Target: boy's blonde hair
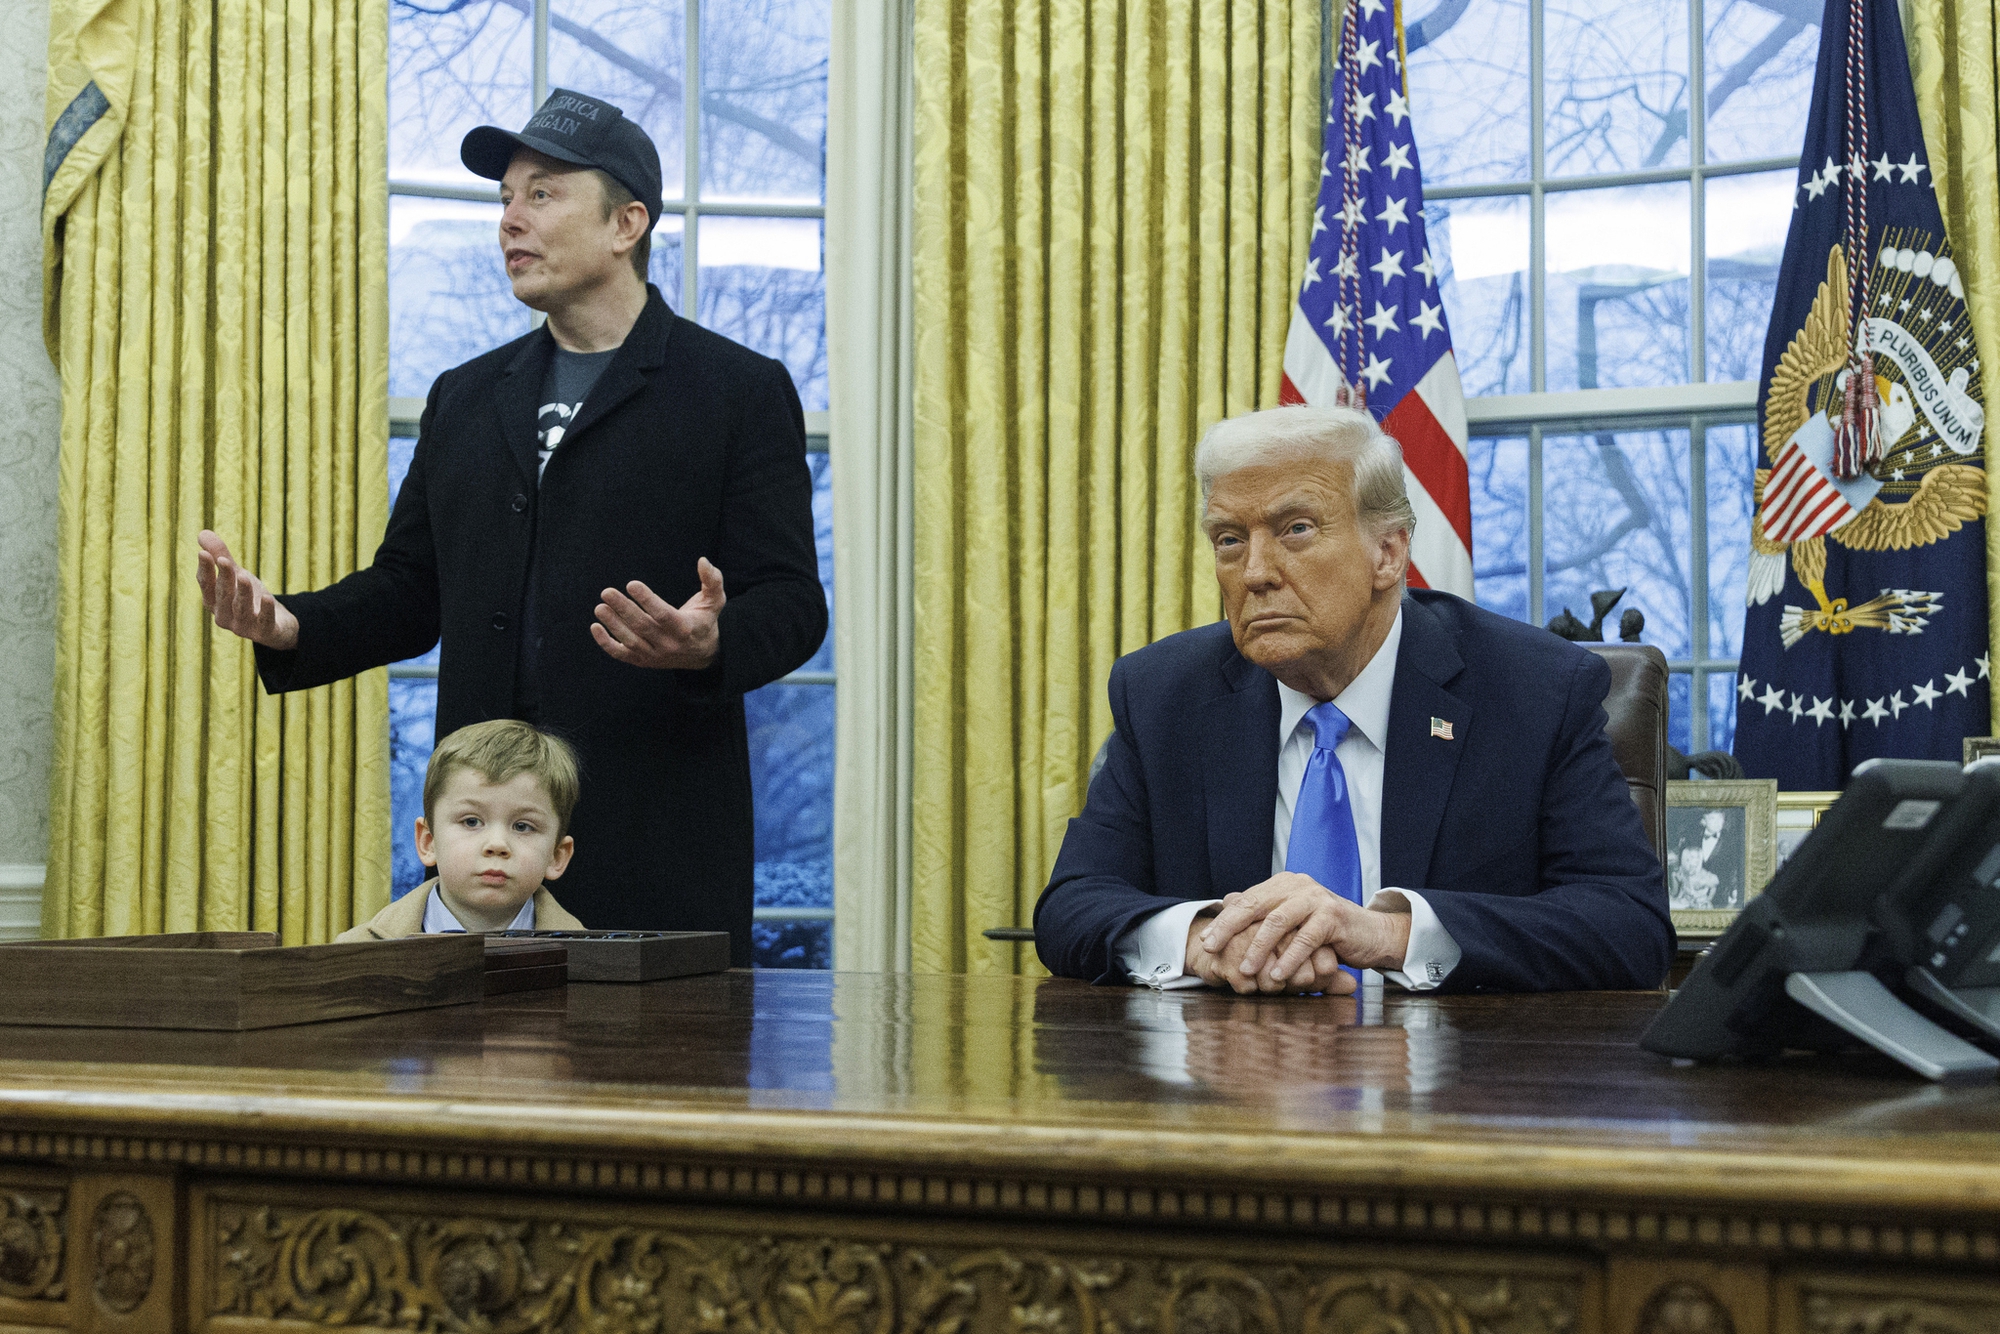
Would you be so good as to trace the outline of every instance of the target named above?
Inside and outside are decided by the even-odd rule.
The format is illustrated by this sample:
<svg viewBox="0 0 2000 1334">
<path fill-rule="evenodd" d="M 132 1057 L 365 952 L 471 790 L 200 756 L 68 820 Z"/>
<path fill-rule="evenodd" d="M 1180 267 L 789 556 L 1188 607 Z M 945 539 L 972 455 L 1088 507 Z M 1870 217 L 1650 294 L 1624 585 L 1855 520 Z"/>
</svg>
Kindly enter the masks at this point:
<svg viewBox="0 0 2000 1334">
<path fill-rule="evenodd" d="M 424 819 L 433 824 L 436 799 L 452 773 L 459 769 L 472 769 L 491 784 L 504 784 L 523 772 L 533 774 L 546 789 L 559 824 L 555 835 L 559 841 L 566 833 L 580 790 L 580 764 L 572 747 L 562 739 L 515 719 L 496 719 L 470 725 L 453 732 L 436 745 L 430 760 L 423 790 Z"/>
</svg>

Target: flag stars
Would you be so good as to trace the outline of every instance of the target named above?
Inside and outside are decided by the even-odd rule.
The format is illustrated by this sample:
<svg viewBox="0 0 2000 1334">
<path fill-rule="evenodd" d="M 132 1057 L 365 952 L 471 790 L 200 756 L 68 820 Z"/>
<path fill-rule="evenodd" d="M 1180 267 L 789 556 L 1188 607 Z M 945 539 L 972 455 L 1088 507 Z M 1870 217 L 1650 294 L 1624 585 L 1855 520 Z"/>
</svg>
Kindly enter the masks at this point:
<svg viewBox="0 0 2000 1334">
<path fill-rule="evenodd" d="M 1442 320 L 1441 307 L 1420 300 L 1418 313 L 1412 317 L 1412 327 L 1422 329 L 1426 338 L 1432 334 L 1442 332 Z"/>
<path fill-rule="evenodd" d="M 1376 274 L 1385 285 L 1390 279 L 1405 276 L 1401 261 L 1405 251 L 1389 251 L 1385 250 L 1378 262 L 1367 267 Z"/>
<path fill-rule="evenodd" d="M 1903 701 L 1900 690 L 1889 696 L 1888 703 L 1894 717 L 1899 721 L 1901 711 L 1912 706 Z"/>
<path fill-rule="evenodd" d="M 1385 105 L 1384 110 L 1391 118 L 1396 127 L 1400 128 L 1403 122 L 1410 115 L 1408 102 L 1400 91 L 1393 91 Z"/>
<path fill-rule="evenodd" d="M 1387 157 L 1383 165 L 1391 171 L 1392 181 L 1398 178 L 1402 169 L 1416 170 L 1409 157 L 1414 144 L 1396 144 L 1392 143 Z"/>
<path fill-rule="evenodd" d="M 1783 693 L 1773 685 L 1767 687 L 1764 693 L 1758 697 L 1756 702 L 1762 705 L 1767 716 L 1783 706 Z"/>
<path fill-rule="evenodd" d="M 1335 305 L 1329 318 L 1324 322 L 1324 326 L 1333 330 L 1336 336 L 1344 337 L 1353 326 L 1351 319 L 1345 306 Z"/>
<path fill-rule="evenodd" d="M 1738 691 L 1739 701 L 1744 702 L 1754 702 L 1755 696 L 1755 679 L 1745 675 L 1739 679 Z"/>
<path fill-rule="evenodd" d="M 1381 358 L 1371 353 L 1367 364 L 1363 369 L 1363 376 L 1367 380 L 1370 389 L 1378 388 L 1390 379 L 1389 367 L 1392 359 Z"/>
<path fill-rule="evenodd" d="M 1891 180 L 1891 174 L 1896 168 L 1897 164 L 1893 163 L 1885 152 L 1883 156 L 1871 164 L 1875 169 L 1874 180 Z"/>
<path fill-rule="evenodd" d="M 1349 228 L 1357 227 L 1366 219 L 1361 198 L 1357 195 L 1347 200 L 1337 219 Z"/>
<path fill-rule="evenodd" d="M 1898 303 L 1897 308 L 1898 312 L 1908 312 L 1911 308 L 1913 303 L 1910 299 L 1906 298 Z"/>
<path fill-rule="evenodd" d="M 1358 68 L 1356 73 L 1365 75 L 1369 69 L 1382 63 L 1380 52 L 1381 43 L 1378 39 L 1360 44 L 1357 50 L 1356 57 Z"/>
<path fill-rule="evenodd" d="M 1320 260 L 1319 256 L 1312 256 L 1308 260 L 1302 284 L 1301 291 L 1307 290 L 1316 283 L 1323 279 L 1319 271 Z"/>
<path fill-rule="evenodd" d="M 1898 164 L 1898 169 L 1902 174 L 1902 183 L 1912 183 L 1917 181 L 1921 173 L 1927 170 L 1927 166 L 1921 162 L 1913 151 L 1908 163 Z"/>
<path fill-rule="evenodd" d="M 1385 7 L 1384 0 L 1357 0 L 1365 18 L 1374 18 L 1383 11 Z"/>
<path fill-rule="evenodd" d="M 1373 170 L 1368 160 L 1370 150 L 1366 145 L 1357 144 L 1350 146 L 1344 162 L 1344 168 L 1350 178 L 1356 177 L 1359 173 Z"/>
<path fill-rule="evenodd" d="M 1386 223 L 1389 234 L 1393 235 L 1395 228 L 1399 225 L 1408 223 L 1407 210 L 1407 200 L 1400 198 L 1385 198 L 1383 211 L 1376 216 L 1376 221 Z"/>
<path fill-rule="evenodd" d="M 1356 265 L 1356 255 L 1351 252 L 1343 255 L 1333 271 L 1333 277 L 1351 279 L 1358 278 L 1358 273 Z"/>
<path fill-rule="evenodd" d="M 1800 694 L 1794 693 L 1790 695 L 1790 701 L 1787 710 L 1793 720 L 1794 724 L 1804 715 L 1803 698 Z"/>
<path fill-rule="evenodd" d="M 1396 311 L 1377 300 L 1374 314 L 1364 319 L 1363 323 L 1369 325 L 1378 340 L 1389 333 L 1399 331 Z"/>
<path fill-rule="evenodd" d="M 1438 269 L 1427 244 L 1424 249 L 1422 262 L 1415 267 L 1414 272 L 1423 275 L 1429 287 L 1436 287 Z"/>
<path fill-rule="evenodd" d="M 1888 716 L 1888 711 L 1884 706 L 1883 699 L 1872 699 L 1867 702 L 1862 714 L 1863 720 L 1869 721 L 1879 728 L 1880 723 L 1883 718 Z"/>
<path fill-rule="evenodd" d="M 1357 94 L 1354 99 L 1355 107 L 1355 117 L 1358 122 L 1365 122 L 1374 118 L 1377 114 L 1374 107 L 1374 94 Z M 1378 6 L 1381 0 L 1377 0 Z"/>
<path fill-rule="evenodd" d="M 1312 234 L 1315 238 L 1321 232 L 1327 230 L 1327 225 L 1324 218 L 1325 205 L 1315 207 Z"/>
<path fill-rule="evenodd" d="M 1839 722 L 1843 729 L 1848 728 L 1855 720 L 1854 700 L 1841 700 L 1839 715 Z"/>
<path fill-rule="evenodd" d="M 1989 656 L 1981 655 L 1976 658 L 1975 662 L 1978 668 L 1978 679 L 1984 680 L 1989 678 Z"/>
<path fill-rule="evenodd" d="M 1805 713 L 1814 719 L 1817 724 L 1823 724 L 1833 720 L 1832 700 L 1815 697 L 1812 705 Z"/>
<path fill-rule="evenodd" d="M 1927 708 L 1934 708 L 1934 701 L 1943 694 L 1932 686 L 1932 677 L 1920 685 L 1912 686 L 1914 697 L 1911 707 L 1922 705 Z"/>
<path fill-rule="evenodd" d="M 1969 700 L 1969 687 L 1975 678 L 1963 669 L 1946 675 L 1947 685 L 1944 694 L 1956 693 Z"/>
</svg>

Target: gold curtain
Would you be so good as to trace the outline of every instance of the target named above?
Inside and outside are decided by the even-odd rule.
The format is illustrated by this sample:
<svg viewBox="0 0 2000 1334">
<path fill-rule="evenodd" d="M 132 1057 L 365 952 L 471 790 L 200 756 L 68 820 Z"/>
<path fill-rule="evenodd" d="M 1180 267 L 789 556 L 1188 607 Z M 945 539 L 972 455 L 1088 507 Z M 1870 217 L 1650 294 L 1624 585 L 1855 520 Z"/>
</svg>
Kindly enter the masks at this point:
<svg viewBox="0 0 2000 1334">
<path fill-rule="evenodd" d="M 1027 922 L 1070 818 L 1081 805 L 1091 757 L 1111 726 L 1104 684 L 1116 656 L 1219 615 L 1212 568 L 1199 531 L 1190 452 L 1211 422 L 1276 402 L 1283 346 L 1320 179 L 1320 0 L 917 0 L 915 13 L 913 966 L 919 970 L 1012 971 L 1017 950 L 980 939 L 983 927 Z"/>
<path fill-rule="evenodd" d="M 1995 450 L 1992 423 L 2000 408 L 2000 152 L 1995 149 L 2000 132 L 2000 100 L 1996 100 L 1996 84 L 2000 82 L 2000 4 L 1993 0 L 1914 0 L 1904 11 L 1920 117 L 1944 223 L 1964 283 L 1966 304 L 1980 356 L 1980 374 L 1988 423 L 1986 463 L 1989 498 L 1986 532 L 1988 560 L 1989 628 L 1994 657 L 2000 657 L 2000 451 Z"/>
<path fill-rule="evenodd" d="M 196 532 L 213 526 L 273 589 L 319 587 L 367 561 L 386 521 L 386 0 L 55 0 L 51 21 L 49 178 L 45 209 L 45 330 L 62 374 L 58 636 L 51 839 L 43 927 L 45 937 L 233 928 L 277 931 L 286 943 L 324 942 L 388 900 L 386 674 L 278 700 L 261 693 L 248 646 L 207 625 L 194 578 Z"/>
</svg>

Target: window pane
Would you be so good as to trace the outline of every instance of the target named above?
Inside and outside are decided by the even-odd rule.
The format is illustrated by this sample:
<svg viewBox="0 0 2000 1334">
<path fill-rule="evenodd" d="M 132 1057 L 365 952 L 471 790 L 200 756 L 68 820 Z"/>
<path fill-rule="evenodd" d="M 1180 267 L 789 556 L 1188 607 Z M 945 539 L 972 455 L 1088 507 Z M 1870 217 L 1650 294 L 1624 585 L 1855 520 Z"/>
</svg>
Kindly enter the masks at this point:
<svg viewBox="0 0 2000 1334">
<path fill-rule="evenodd" d="M 514 298 L 501 261 L 498 243 L 499 205 L 398 196 L 390 200 L 389 298 L 390 302 L 390 395 L 424 397 L 438 374 L 523 334 L 530 328 L 529 310 Z"/>
<path fill-rule="evenodd" d="M 1605 639 L 1617 640 L 1619 616 L 1635 607 L 1646 617 L 1642 642 L 1659 647 L 1670 659 L 1689 654 L 1690 471 L 1688 431 L 1605 431 L 1585 435 L 1547 436 L 1543 443 L 1545 619 L 1566 608 L 1585 624 L 1593 620 L 1591 593 L 1622 588 L 1628 591 L 1606 619 Z"/>
<path fill-rule="evenodd" d="M 1529 8 L 1525 0 L 1439 0 L 1406 28 L 1410 108 L 1427 186 L 1523 180 L 1529 176 L 1530 110 Z"/>
<path fill-rule="evenodd" d="M 1818 6 L 1770 4 L 1768 0 L 1709 0 L 1704 7 L 1707 122 L 1705 156 L 1710 163 L 1797 155 L 1801 152 L 1818 50 Z"/>
<path fill-rule="evenodd" d="M 684 305 L 684 219 L 679 214 L 663 214 L 654 231 L 648 269 L 649 281 L 658 287 L 667 304 L 678 312 Z"/>
<path fill-rule="evenodd" d="M 391 178 L 476 185 L 482 183 L 459 162 L 459 144 L 467 130 L 488 123 L 518 130 L 532 112 L 532 33 L 529 0 L 475 0 L 459 5 L 420 4 L 412 0 L 391 0 L 389 64 L 389 169 Z"/>
<path fill-rule="evenodd" d="M 597 95 L 613 103 L 652 137 L 661 155 L 663 191 L 668 200 L 681 197 L 685 177 L 684 120 L 685 11 L 679 0 L 552 0 L 550 18 L 549 85 Z"/>
<path fill-rule="evenodd" d="M 1738 698 L 1737 688 L 1738 678 L 1736 673 L 1716 673 L 1708 676 L 1709 712 L 1709 727 L 1708 748 L 1727 752 L 1733 750 L 1733 738 Z"/>
<path fill-rule="evenodd" d="M 1709 657 L 1736 658 L 1741 656 L 1746 603 L 1753 474 L 1757 454 L 1755 425 L 1745 424 L 1707 428 L 1706 474 L 1709 598 Z"/>
<path fill-rule="evenodd" d="M 834 687 L 772 684 L 744 698 L 749 735 L 756 824 L 756 903 L 762 907 L 832 907 L 831 810 L 835 699 Z"/>
<path fill-rule="evenodd" d="M 1706 312 L 1707 378 L 1714 382 L 1756 380 L 1761 374 L 1761 360 L 1794 198 L 1796 173 L 1790 170 L 1710 179 L 1705 185 Z"/>
<path fill-rule="evenodd" d="M 1681 384 L 1689 379 L 1688 279 L 1691 257 L 1689 186 L 1685 182 L 1550 194 L 1546 202 L 1547 308 L 1546 388 L 1550 391 Z"/>
<path fill-rule="evenodd" d="M 1475 597 L 1480 606 L 1518 620 L 1531 620 L 1528 591 L 1529 534 L 1528 443 L 1525 438 L 1475 437 L 1469 441 L 1468 459 L 1475 567 Z"/>
<path fill-rule="evenodd" d="M 414 821 L 423 815 L 422 792 L 426 771 L 434 744 L 434 718 L 437 692 L 435 680 L 401 678 L 389 681 L 391 791 L 392 897 L 399 897 L 431 875 L 416 856 L 413 831 Z"/>
<path fill-rule="evenodd" d="M 787 364 L 806 411 L 825 410 L 828 403 L 823 269 L 823 223 L 818 219 L 701 217 L 696 245 L 699 270 L 697 322 Z"/>
<path fill-rule="evenodd" d="M 830 969 L 832 965 L 831 944 L 832 921 L 821 920 L 803 922 L 759 923 L 752 926 L 753 967 L 761 968 Z"/>
<path fill-rule="evenodd" d="M 1525 198 L 1438 201 L 1425 206 L 1424 218 L 1431 254 L 1438 268 L 1440 289 L 1465 396 L 1523 393 L 1531 390 L 1528 339 L 1530 327 L 1526 297 L 1529 260 L 1529 204 Z"/>
<path fill-rule="evenodd" d="M 829 8 L 824 0 L 705 0 L 700 9 L 702 28 L 702 190 L 704 198 L 816 204 L 823 198 L 826 130 Z"/>
<path fill-rule="evenodd" d="M 1669 675 L 1668 708 L 1668 744 L 1685 755 L 1691 753 L 1690 698 L 1691 692 L 1691 675 L 1675 671 Z"/>
<path fill-rule="evenodd" d="M 1689 41 L 1686 0 L 1548 0 L 1544 7 L 1545 141 L 1546 174 L 1553 177 L 1631 171 L 1688 164 L 1687 130 Z"/>
</svg>

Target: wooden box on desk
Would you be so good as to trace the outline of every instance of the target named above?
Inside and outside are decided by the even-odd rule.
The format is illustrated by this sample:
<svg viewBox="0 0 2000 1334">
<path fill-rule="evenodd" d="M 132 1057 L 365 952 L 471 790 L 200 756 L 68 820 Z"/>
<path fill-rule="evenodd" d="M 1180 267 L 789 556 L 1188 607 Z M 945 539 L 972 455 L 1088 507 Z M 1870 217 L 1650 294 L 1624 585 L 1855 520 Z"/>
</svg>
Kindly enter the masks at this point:
<svg viewBox="0 0 2000 1334">
<path fill-rule="evenodd" d="M 240 1031 L 479 1001 L 485 990 L 485 944 L 479 935 L 429 935 L 399 940 L 282 948 L 275 933 L 203 932 L 198 933 L 26 942 L 0 944 L 0 1024 Z"/>
<path fill-rule="evenodd" d="M 578 931 L 545 930 L 492 932 L 488 939 L 549 941 L 562 943 L 568 950 L 568 981 L 572 983 L 645 982 L 728 970 L 731 944 L 727 932 Z"/>
</svg>

